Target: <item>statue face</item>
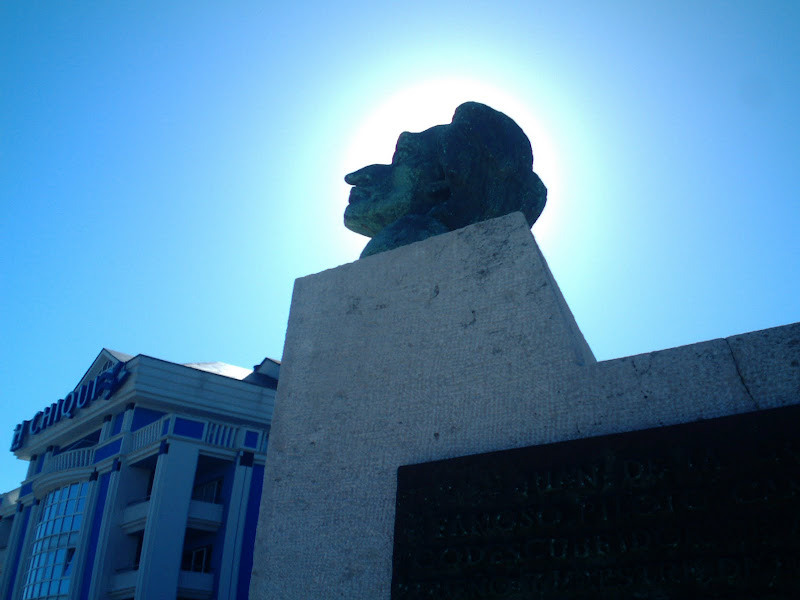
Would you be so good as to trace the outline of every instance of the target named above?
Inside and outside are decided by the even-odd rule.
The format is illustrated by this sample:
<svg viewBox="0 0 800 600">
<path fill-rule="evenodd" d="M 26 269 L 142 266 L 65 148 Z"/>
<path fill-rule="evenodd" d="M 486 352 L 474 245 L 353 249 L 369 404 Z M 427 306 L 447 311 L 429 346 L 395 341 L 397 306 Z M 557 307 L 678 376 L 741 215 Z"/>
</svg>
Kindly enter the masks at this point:
<svg viewBox="0 0 800 600">
<path fill-rule="evenodd" d="M 419 133 L 400 134 L 391 164 L 367 166 L 346 176 L 345 181 L 353 186 L 344 216 L 344 225 L 351 230 L 372 238 L 362 253 L 362 257 L 382 252 L 516 211 L 521 211 L 532 226 L 545 206 L 547 189 L 532 169 L 533 158 L 530 141 L 518 125 L 506 115 L 480 103 L 466 101 L 457 108 L 450 124 L 436 126 Z"/>
<path fill-rule="evenodd" d="M 427 213 L 441 198 L 447 188 L 438 157 L 438 141 L 441 128 L 446 126 L 437 126 L 419 133 L 404 133 L 399 136 L 391 165 L 376 164 L 368 166 L 347 175 L 344 180 L 353 187 L 350 192 L 349 203 L 344 215 L 345 226 L 353 231 L 373 238 L 382 229 L 406 215 Z"/>
</svg>

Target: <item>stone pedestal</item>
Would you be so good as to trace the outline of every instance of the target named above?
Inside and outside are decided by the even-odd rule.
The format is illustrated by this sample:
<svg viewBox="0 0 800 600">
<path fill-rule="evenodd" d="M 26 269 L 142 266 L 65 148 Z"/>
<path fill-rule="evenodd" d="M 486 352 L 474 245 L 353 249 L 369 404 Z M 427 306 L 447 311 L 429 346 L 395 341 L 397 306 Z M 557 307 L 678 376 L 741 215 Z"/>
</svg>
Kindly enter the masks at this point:
<svg viewBox="0 0 800 600">
<path fill-rule="evenodd" d="M 252 599 L 390 598 L 397 469 L 401 465 L 690 421 L 799 402 L 800 370 L 792 365 L 800 352 L 800 326 L 792 326 L 602 363 L 595 362 L 521 214 L 511 214 L 297 280 L 294 291 L 268 453 L 251 586 Z"/>
</svg>

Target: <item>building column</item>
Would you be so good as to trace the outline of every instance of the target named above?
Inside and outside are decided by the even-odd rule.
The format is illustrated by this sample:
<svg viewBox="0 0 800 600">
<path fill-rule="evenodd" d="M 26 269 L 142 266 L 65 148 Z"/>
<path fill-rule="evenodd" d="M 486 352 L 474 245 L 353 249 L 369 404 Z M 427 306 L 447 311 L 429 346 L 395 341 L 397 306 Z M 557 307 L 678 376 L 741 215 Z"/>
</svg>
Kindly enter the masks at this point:
<svg viewBox="0 0 800 600">
<path fill-rule="evenodd" d="M 98 443 L 102 443 L 109 439 L 111 436 L 113 416 L 109 414 L 104 417 L 103 422 L 101 429 L 100 438 Z"/>
<path fill-rule="evenodd" d="M 17 504 L 18 510 L 14 517 L 14 522 L 9 537 L 5 561 L 0 579 L 0 599 L 9 600 L 20 596 L 19 589 L 24 581 L 25 572 L 30 555 L 30 548 L 32 537 L 32 533 L 38 523 L 39 511 L 38 501 Z"/>
<path fill-rule="evenodd" d="M 143 539 L 136 591 L 135 600 L 172 600 L 176 598 L 186 528 L 198 457 L 198 447 L 194 444 L 173 440 L 163 443 L 156 467 Z"/>
<path fill-rule="evenodd" d="M 109 548 L 108 540 L 118 527 L 118 521 L 115 517 L 113 507 L 115 503 L 119 481 L 120 461 L 116 458 L 110 471 L 99 474 L 96 470 L 89 480 L 84 516 L 84 523 L 76 553 L 75 579 L 74 586 L 80 589 L 80 595 L 71 596 L 79 600 L 102 598 L 109 586 L 112 574 L 109 565 L 109 554 L 102 549 Z"/>
<path fill-rule="evenodd" d="M 122 426 L 121 431 L 124 432 L 130 432 L 135 407 L 135 403 L 132 402 L 126 405 L 124 413 Z"/>
<path fill-rule="evenodd" d="M 28 466 L 26 474 L 24 481 L 26 481 L 30 479 L 36 475 L 36 467 L 38 463 L 39 455 L 33 455 L 30 460 Z"/>
<path fill-rule="evenodd" d="M 237 459 L 238 463 L 235 469 L 230 495 L 228 499 L 227 520 L 224 538 L 222 558 L 219 566 L 218 593 L 218 600 L 236 599 L 238 575 L 238 568 L 242 545 L 247 505 L 252 474 L 252 459 L 243 461 L 241 454 Z"/>
</svg>

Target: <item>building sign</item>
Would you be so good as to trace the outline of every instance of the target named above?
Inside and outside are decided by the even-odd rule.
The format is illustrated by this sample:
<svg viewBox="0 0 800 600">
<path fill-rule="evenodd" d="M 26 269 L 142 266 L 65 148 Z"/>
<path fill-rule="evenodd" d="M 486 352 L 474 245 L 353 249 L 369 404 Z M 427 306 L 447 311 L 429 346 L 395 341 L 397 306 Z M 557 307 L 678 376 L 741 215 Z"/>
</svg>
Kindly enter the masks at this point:
<svg viewBox="0 0 800 600">
<path fill-rule="evenodd" d="M 89 406 L 92 402 L 101 397 L 107 400 L 114 394 L 127 378 L 129 374 L 123 362 L 118 362 L 113 368 L 100 374 L 90 382 L 69 393 L 65 397 L 37 412 L 31 420 L 26 420 L 15 427 L 10 451 L 15 451 L 23 446 L 28 435 L 35 435 L 58 422 L 63 418 L 74 418 L 79 411 Z"/>
<path fill-rule="evenodd" d="M 674 426 L 399 467 L 391 600 L 472 600 L 509 599 L 610 600 L 634 598 L 800 598 L 800 439 L 797 435 L 800 405 Z"/>
</svg>

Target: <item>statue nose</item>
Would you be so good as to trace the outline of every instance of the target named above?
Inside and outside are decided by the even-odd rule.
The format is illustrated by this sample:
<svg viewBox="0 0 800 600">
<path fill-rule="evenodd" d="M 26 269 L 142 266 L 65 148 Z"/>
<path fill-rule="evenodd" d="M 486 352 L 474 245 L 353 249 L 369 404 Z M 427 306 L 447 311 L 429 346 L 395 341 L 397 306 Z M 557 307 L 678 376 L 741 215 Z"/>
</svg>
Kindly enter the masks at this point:
<svg viewBox="0 0 800 600">
<path fill-rule="evenodd" d="M 379 164 L 374 164 L 362 168 L 345 176 L 345 182 L 350 185 L 357 186 L 368 186 L 387 177 L 391 169 L 391 165 Z"/>
</svg>

